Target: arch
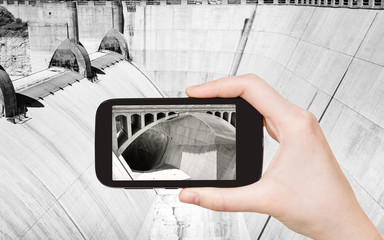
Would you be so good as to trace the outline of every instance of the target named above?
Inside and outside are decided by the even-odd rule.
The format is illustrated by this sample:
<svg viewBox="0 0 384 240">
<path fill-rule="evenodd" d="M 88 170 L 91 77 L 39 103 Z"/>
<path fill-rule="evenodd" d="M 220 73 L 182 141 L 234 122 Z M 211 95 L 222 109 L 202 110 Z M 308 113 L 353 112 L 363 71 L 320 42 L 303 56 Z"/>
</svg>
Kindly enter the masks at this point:
<svg viewBox="0 0 384 240">
<path fill-rule="evenodd" d="M 149 125 L 149 124 L 154 122 L 154 115 L 152 113 L 149 113 L 145 114 L 144 118 L 145 122 L 145 126 Z"/>
<path fill-rule="evenodd" d="M 3 116 L 8 117 L 12 117 L 18 114 L 18 112 L 16 96 L 15 90 L 12 82 L 9 76 L 6 72 L 2 66 L 0 66 L 0 117 Z"/>
<path fill-rule="evenodd" d="M 141 115 L 137 114 L 133 114 L 132 116 L 131 114 L 131 119 L 132 135 L 133 135 L 137 132 L 142 128 L 141 123 Z"/>
<path fill-rule="evenodd" d="M 223 115 L 223 119 L 227 121 L 228 121 L 229 117 L 229 116 L 228 112 L 224 112 Z"/>
<path fill-rule="evenodd" d="M 92 70 L 91 63 L 89 56 L 86 50 L 82 45 L 74 43 L 74 42 L 66 38 L 61 44 L 55 51 L 50 61 L 49 68 L 54 67 L 61 67 L 69 69 L 78 72 L 83 75 L 87 78 L 93 78 L 94 74 Z"/>
<path fill-rule="evenodd" d="M 169 116 L 177 114 L 174 112 L 169 112 L 168 115 Z"/>
<path fill-rule="evenodd" d="M 157 120 L 164 118 L 165 118 L 166 114 L 165 116 L 165 113 L 161 112 L 157 114 Z"/>
<path fill-rule="evenodd" d="M 124 35 L 117 30 L 113 28 L 111 28 L 103 38 L 99 46 L 99 47 L 98 51 L 105 50 L 112 51 L 120 54 L 123 55 L 126 60 L 129 60 L 130 58 L 129 54 L 128 45 Z"/>
<path fill-rule="evenodd" d="M 217 113 L 216 111 L 214 115 L 218 117 L 221 117 L 221 113 L 217 111 Z"/>
<path fill-rule="evenodd" d="M 235 128 L 236 126 L 236 112 L 232 112 L 230 122 L 230 124 L 234 126 Z"/>
<path fill-rule="evenodd" d="M 210 111 L 205 112 L 208 114 L 212 114 L 210 115 L 214 114 Z"/>
</svg>

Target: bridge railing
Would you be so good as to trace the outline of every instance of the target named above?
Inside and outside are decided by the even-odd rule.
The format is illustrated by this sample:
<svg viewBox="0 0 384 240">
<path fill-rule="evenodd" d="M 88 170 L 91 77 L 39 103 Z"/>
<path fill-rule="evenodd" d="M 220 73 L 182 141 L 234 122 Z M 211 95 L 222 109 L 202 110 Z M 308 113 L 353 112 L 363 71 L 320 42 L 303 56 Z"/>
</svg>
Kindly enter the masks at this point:
<svg viewBox="0 0 384 240">
<path fill-rule="evenodd" d="M 229 5 L 235 4 L 247 5 L 256 4 L 263 5 L 261 4 L 282 5 L 314 6 L 329 7 L 359 8 L 384 9 L 384 0 L 140 0 L 127 0 L 126 2 L 127 6 L 134 6 L 141 5 L 139 6 L 152 5 L 223 5 L 227 4 Z"/>
</svg>

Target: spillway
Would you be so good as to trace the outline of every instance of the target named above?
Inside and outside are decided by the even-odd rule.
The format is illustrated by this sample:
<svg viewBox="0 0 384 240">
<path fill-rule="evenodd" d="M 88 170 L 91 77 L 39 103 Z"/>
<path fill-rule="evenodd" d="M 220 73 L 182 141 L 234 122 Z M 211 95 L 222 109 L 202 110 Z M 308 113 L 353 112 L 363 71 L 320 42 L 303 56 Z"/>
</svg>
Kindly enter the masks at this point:
<svg viewBox="0 0 384 240">
<path fill-rule="evenodd" d="M 171 96 L 182 96 L 185 87 L 228 75 L 236 64 L 237 74 L 254 73 L 262 77 L 290 101 L 313 112 L 318 119 L 341 166 L 352 186 L 362 207 L 380 232 L 384 235 L 384 149 L 384 81 L 384 29 L 384 14 L 383 10 L 284 5 L 192 5 L 129 6 L 123 1 L 124 32 L 134 64 L 122 61 L 103 70 L 106 74 L 98 74 L 99 81 L 93 83 L 84 78 L 63 89 L 43 98 L 43 108 L 32 108 L 26 113 L 31 119 L 22 124 L 13 124 L 0 118 L 0 164 L 0 192 L 0 238 L 10 239 L 19 238 L 34 239 L 39 238 L 104 239 L 158 239 L 170 237 L 180 237 L 177 233 L 184 229 L 184 239 L 193 238 L 256 239 L 262 234 L 262 239 L 304 239 L 273 218 L 266 224 L 267 216 L 253 213 L 235 214 L 219 214 L 183 205 L 177 202 L 175 194 L 150 190 L 134 190 L 124 191 L 106 188 L 97 181 L 93 168 L 94 117 L 96 108 L 103 100 L 113 97 L 162 97 L 162 90 Z M 88 32 L 79 38 L 93 52 L 102 38 Z M 268 137 L 265 144 L 265 168 L 278 145 Z M 246 17 L 253 20 L 247 36 L 244 35 Z M 220 224 L 228 230 L 215 235 L 213 229 Z M 190 228 L 180 225 L 192 213 Z M 243 48 L 239 48 L 242 37 L 248 38 Z M 45 49 L 44 57 L 54 54 Z M 143 75 L 145 69 L 149 78 Z"/>
</svg>

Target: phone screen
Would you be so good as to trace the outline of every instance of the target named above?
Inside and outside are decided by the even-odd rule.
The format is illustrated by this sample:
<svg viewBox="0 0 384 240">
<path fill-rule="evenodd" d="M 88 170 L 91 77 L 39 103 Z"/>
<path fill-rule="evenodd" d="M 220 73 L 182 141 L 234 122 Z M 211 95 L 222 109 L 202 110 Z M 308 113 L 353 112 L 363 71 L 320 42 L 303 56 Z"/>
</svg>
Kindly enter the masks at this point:
<svg viewBox="0 0 384 240">
<path fill-rule="evenodd" d="M 236 180 L 236 104 L 199 104 L 191 105 L 112 105 L 112 181 L 169 180 Z"/>
</svg>

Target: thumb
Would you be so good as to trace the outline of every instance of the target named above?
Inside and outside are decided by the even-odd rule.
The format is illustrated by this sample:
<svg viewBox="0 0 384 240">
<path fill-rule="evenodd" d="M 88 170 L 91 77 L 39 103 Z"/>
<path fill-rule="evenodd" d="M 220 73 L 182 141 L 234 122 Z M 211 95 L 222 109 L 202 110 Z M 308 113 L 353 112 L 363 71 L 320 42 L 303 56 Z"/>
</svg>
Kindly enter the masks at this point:
<svg viewBox="0 0 384 240">
<path fill-rule="evenodd" d="M 266 194 L 265 187 L 259 182 L 246 186 L 234 188 L 187 188 L 182 190 L 179 195 L 179 199 L 181 202 L 193 204 L 209 209 L 216 211 L 235 212 L 250 212 L 248 211 L 263 213 L 265 212 Z"/>
</svg>

